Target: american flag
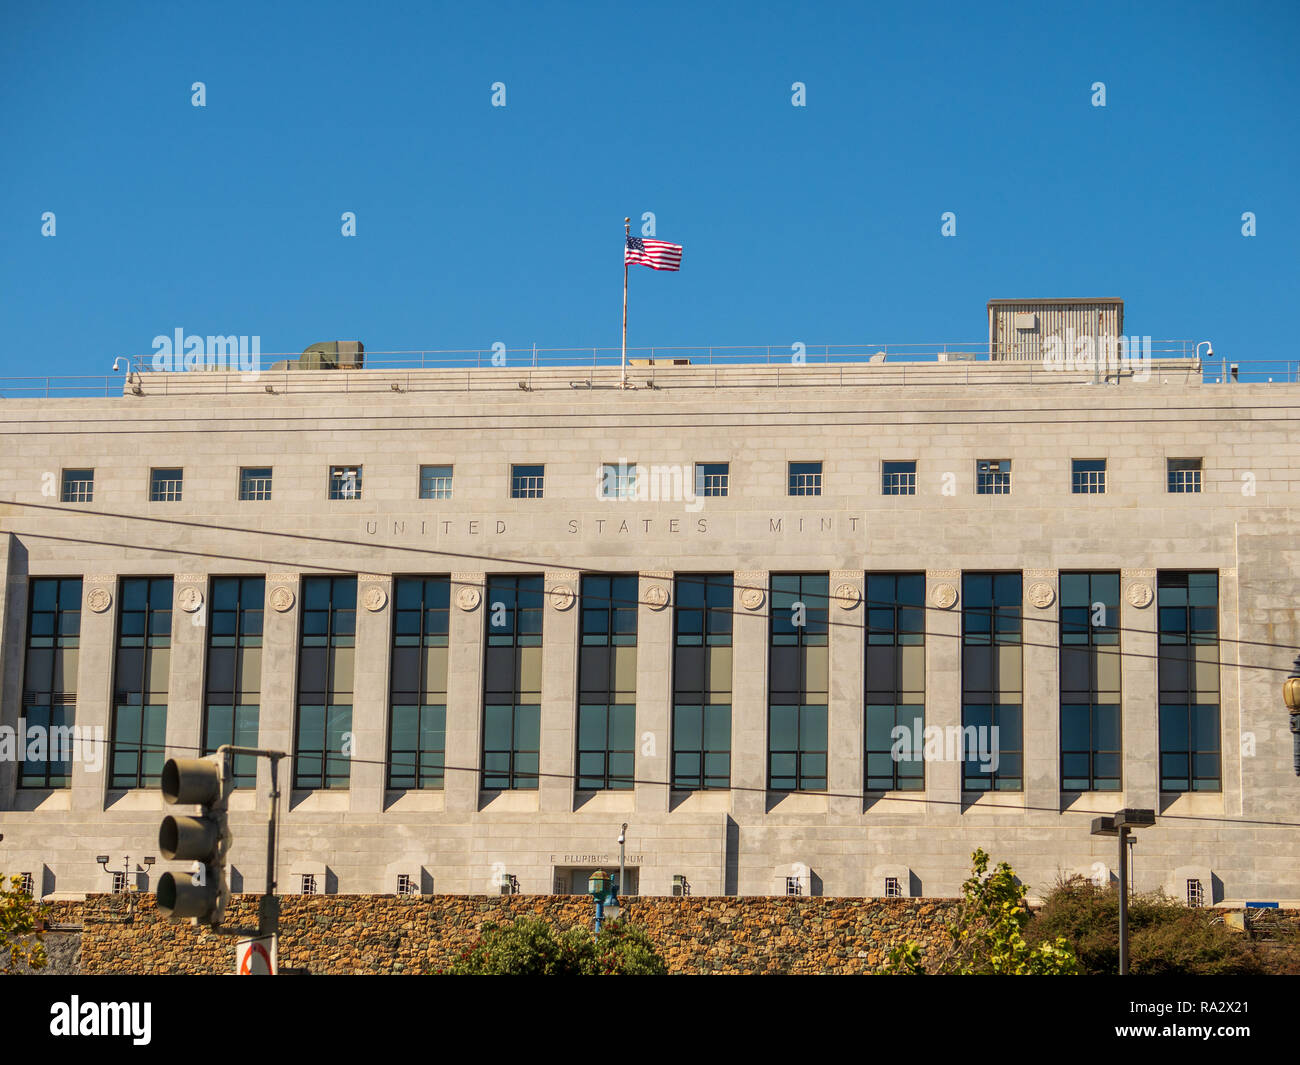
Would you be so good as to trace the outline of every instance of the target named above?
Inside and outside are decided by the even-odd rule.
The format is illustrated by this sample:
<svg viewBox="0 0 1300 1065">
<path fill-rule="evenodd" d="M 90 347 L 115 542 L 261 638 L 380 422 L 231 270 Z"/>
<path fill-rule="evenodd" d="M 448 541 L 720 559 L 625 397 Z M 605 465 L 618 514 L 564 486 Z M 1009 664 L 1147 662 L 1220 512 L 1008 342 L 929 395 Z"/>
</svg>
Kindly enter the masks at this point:
<svg viewBox="0 0 1300 1065">
<path fill-rule="evenodd" d="M 683 247 L 663 241 L 628 236 L 626 240 L 625 257 L 625 264 L 642 264 L 657 270 L 679 271 Z"/>
</svg>

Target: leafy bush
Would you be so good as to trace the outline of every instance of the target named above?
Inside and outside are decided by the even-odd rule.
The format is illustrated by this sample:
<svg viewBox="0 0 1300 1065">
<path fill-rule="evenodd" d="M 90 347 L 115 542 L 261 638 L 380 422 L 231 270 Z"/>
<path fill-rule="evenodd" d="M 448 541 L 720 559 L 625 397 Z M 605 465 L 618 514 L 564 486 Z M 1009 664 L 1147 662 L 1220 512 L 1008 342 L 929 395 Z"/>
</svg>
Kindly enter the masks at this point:
<svg viewBox="0 0 1300 1065">
<path fill-rule="evenodd" d="M 892 950 L 885 972 L 897 975 L 1069 975 L 1077 973 L 1077 963 L 1064 937 L 1051 942 L 1044 938 L 1035 943 L 1028 942 L 1022 933 L 1033 918 L 1025 902 L 1025 891 L 1007 862 L 999 863 L 993 873 L 985 875 L 990 857 L 980 848 L 972 854 L 973 873 L 963 886 L 964 895 L 955 919 L 947 929 L 948 943 L 925 951 L 915 942 L 908 942 Z"/>
<path fill-rule="evenodd" d="M 22 890 L 22 878 L 14 875 L 11 888 L 5 888 L 0 878 L 0 955 L 8 953 L 10 966 L 16 966 L 21 962 L 35 969 L 46 965 L 46 954 L 41 938 L 40 920 L 48 914 L 48 908 L 40 905 L 28 894 Z"/>
<path fill-rule="evenodd" d="M 522 917 L 507 925 L 485 924 L 476 943 L 448 971 L 454 975 L 665 975 L 667 970 L 664 961 L 643 931 L 620 921 L 606 923 L 596 938 L 584 929 L 575 927 L 557 934 L 549 923 L 539 919 Z"/>
<path fill-rule="evenodd" d="M 1290 970 L 1296 956 L 1295 946 L 1287 942 L 1266 950 L 1243 935 L 1215 922 L 1216 912 L 1209 909 L 1190 909 L 1179 901 L 1157 893 L 1132 896 L 1129 906 L 1130 972 L 1135 975 L 1238 975 Z M 1118 891 L 1113 887 L 1102 888 L 1077 876 L 1061 883 L 1051 892 L 1025 934 L 1030 941 L 1056 940 L 1062 937 L 1070 944 L 1084 974 L 1115 974 L 1118 970 Z"/>
</svg>

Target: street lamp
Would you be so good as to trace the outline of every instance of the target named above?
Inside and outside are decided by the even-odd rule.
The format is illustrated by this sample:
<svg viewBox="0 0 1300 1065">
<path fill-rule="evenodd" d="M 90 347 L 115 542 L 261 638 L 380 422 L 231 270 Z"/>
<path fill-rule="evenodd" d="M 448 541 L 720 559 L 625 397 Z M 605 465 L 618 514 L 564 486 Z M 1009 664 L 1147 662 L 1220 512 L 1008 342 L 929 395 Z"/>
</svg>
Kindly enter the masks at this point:
<svg viewBox="0 0 1300 1065">
<path fill-rule="evenodd" d="M 615 885 L 615 890 L 621 892 L 625 891 L 626 878 L 625 877 L 625 846 L 627 823 L 622 823 L 618 839 L 620 849 L 618 878 Z"/>
<path fill-rule="evenodd" d="M 602 870 L 598 870 L 589 878 L 588 893 L 592 896 L 595 906 L 595 916 L 594 927 L 597 934 L 601 931 L 604 914 L 604 906 L 613 894 L 611 890 L 611 876 Z"/>
<path fill-rule="evenodd" d="M 1290 730 L 1293 735 L 1293 759 L 1295 774 L 1300 777 L 1300 655 L 1297 655 L 1291 673 L 1283 683 L 1283 695 L 1290 717 Z"/>
<path fill-rule="evenodd" d="M 1152 826 L 1155 822 L 1155 810 L 1126 808 L 1113 815 L 1094 818 L 1091 827 L 1091 835 L 1118 836 L 1119 853 L 1119 975 L 1127 975 L 1129 968 L 1128 917 L 1128 844 L 1130 831 L 1135 828 Z"/>
</svg>

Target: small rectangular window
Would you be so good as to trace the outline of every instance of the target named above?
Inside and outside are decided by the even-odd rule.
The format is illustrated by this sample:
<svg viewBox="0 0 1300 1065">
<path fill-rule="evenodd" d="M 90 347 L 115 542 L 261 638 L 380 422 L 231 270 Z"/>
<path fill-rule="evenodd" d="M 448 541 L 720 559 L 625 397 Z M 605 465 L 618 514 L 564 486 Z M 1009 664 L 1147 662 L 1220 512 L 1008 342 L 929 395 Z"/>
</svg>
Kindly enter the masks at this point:
<svg viewBox="0 0 1300 1065">
<path fill-rule="evenodd" d="M 979 460 L 977 463 L 976 494 L 1009 494 L 1011 490 L 1011 460 Z"/>
<path fill-rule="evenodd" d="M 796 876 L 787 876 L 785 880 L 786 889 L 784 893 L 788 896 L 802 896 L 802 886 L 800 878 Z"/>
<path fill-rule="evenodd" d="M 1104 494 L 1106 490 L 1106 460 L 1074 459 L 1072 463 L 1072 480 L 1071 489 L 1073 494 Z"/>
<path fill-rule="evenodd" d="M 150 501 L 178 501 L 182 500 L 183 478 L 183 470 L 179 468 L 158 468 L 151 470 L 150 487 Z"/>
<path fill-rule="evenodd" d="M 20 892 L 30 897 L 34 897 L 35 893 L 34 880 L 34 875 L 30 872 L 25 872 L 20 874 Z"/>
<path fill-rule="evenodd" d="M 729 463 L 696 463 L 695 468 L 696 493 L 697 497 L 724 497 L 728 495 L 729 489 Z"/>
<path fill-rule="evenodd" d="M 127 892 L 128 886 L 128 880 L 126 871 L 121 871 L 112 873 L 112 894 L 122 894 Z"/>
<path fill-rule="evenodd" d="M 240 501 L 266 501 L 272 498 L 272 467 L 240 467 L 239 497 Z"/>
<path fill-rule="evenodd" d="M 1200 493 L 1202 484 L 1202 459 L 1167 459 L 1167 489 L 1169 493 Z"/>
<path fill-rule="evenodd" d="M 1189 907 L 1196 908 L 1201 908 L 1204 904 L 1204 899 L 1202 883 L 1199 879 L 1188 878 L 1186 882 L 1187 892 L 1187 902 Z"/>
<path fill-rule="evenodd" d="M 544 465 L 513 465 L 511 476 L 511 498 L 542 498 L 544 489 Z"/>
<path fill-rule="evenodd" d="M 400 896 L 408 896 L 417 894 L 413 878 L 408 874 L 399 874 L 397 880 L 397 894 Z"/>
<path fill-rule="evenodd" d="M 301 882 L 300 893 L 304 895 L 313 895 L 317 894 L 317 889 L 316 876 L 313 874 L 301 874 Z"/>
<path fill-rule="evenodd" d="M 820 496 L 822 492 L 822 462 L 790 462 L 788 469 L 788 495 L 793 496 Z"/>
<path fill-rule="evenodd" d="M 420 499 L 452 499 L 452 484 L 453 468 L 449 465 L 421 465 L 420 470 L 419 495 Z"/>
<path fill-rule="evenodd" d="M 885 897 L 890 898 L 901 898 L 902 896 L 899 879 L 896 877 L 885 877 Z"/>
<path fill-rule="evenodd" d="M 636 464 L 624 461 L 612 464 L 603 464 L 601 468 L 600 498 L 610 500 L 623 500 L 635 498 L 638 470 Z"/>
<path fill-rule="evenodd" d="M 916 461 L 884 461 L 882 465 L 882 495 L 916 495 Z"/>
<path fill-rule="evenodd" d="M 349 500 L 360 499 L 362 494 L 362 466 L 331 466 L 329 473 L 329 492 L 328 499 L 333 500 Z"/>
<path fill-rule="evenodd" d="M 93 502 L 94 475 L 94 469 L 64 469 L 62 474 L 61 502 Z"/>
</svg>

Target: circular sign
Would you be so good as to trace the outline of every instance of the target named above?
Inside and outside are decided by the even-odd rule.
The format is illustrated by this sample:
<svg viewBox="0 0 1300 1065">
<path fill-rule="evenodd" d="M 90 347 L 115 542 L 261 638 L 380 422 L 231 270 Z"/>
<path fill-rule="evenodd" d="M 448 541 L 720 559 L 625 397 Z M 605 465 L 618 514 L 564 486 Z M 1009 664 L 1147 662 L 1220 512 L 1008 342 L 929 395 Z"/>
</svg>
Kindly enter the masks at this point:
<svg viewBox="0 0 1300 1065">
<path fill-rule="evenodd" d="M 576 596 L 571 586 L 567 584 L 559 584 L 552 587 L 549 592 L 552 604 L 555 609 L 562 611 L 569 609 L 575 602 Z"/>
<path fill-rule="evenodd" d="M 368 611 L 375 612 L 381 610 L 387 602 L 387 595 L 383 588 L 377 585 L 372 585 L 367 588 L 363 595 L 363 604 Z"/>
<path fill-rule="evenodd" d="M 752 610 L 756 610 L 761 607 L 764 601 L 764 592 L 760 589 L 752 587 L 742 590 L 740 596 L 741 604 L 746 608 Z"/>
<path fill-rule="evenodd" d="M 87 597 L 87 605 L 93 612 L 101 613 L 107 610 L 110 606 L 112 602 L 112 596 L 106 589 L 98 588 L 90 591 Z"/>
<path fill-rule="evenodd" d="M 177 603 L 182 610 L 189 613 L 195 612 L 203 605 L 203 595 L 199 589 L 192 587 L 182 587 L 177 594 Z"/>
<path fill-rule="evenodd" d="M 238 975 L 271 975 L 275 972 L 270 953 L 263 942 L 259 940 L 253 940 L 240 945 L 240 957 L 238 971 Z"/>
<path fill-rule="evenodd" d="M 292 590 L 286 587 L 277 587 L 271 592 L 269 601 L 273 609 L 282 613 L 291 609 L 295 601 L 295 596 Z"/>
<path fill-rule="evenodd" d="M 660 585 L 653 585 L 646 590 L 645 597 L 645 601 L 650 608 L 657 611 L 663 609 L 667 606 L 669 599 L 669 595 L 666 589 Z"/>
<path fill-rule="evenodd" d="M 463 610 L 468 611 L 474 610 L 479 604 L 481 597 L 479 591 L 473 587 L 463 587 L 458 593 L 456 598 L 458 606 Z"/>
</svg>

